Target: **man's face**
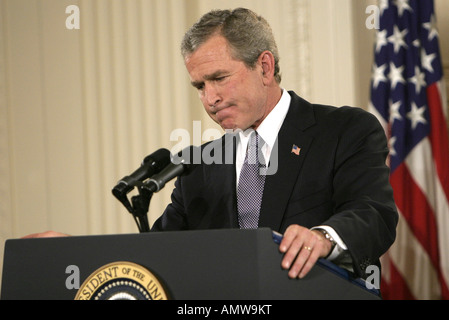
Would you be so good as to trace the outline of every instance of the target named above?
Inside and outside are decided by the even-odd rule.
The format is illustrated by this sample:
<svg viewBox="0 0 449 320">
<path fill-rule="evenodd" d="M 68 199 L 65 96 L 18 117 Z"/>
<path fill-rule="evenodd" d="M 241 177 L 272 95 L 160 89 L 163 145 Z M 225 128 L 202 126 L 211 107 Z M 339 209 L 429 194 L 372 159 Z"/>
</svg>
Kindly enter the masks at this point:
<svg viewBox="0 0 449 320">
<path fill-rule="evenodd" d="M 226 39 L 218 35 L 212 37 L 202 45 L 192 54 L 184 60 L 193 86 L 198 90 L 199 95 L 207 114 L 224 129 L 240 129 L 245 130 L 251 127 L 255 129 L 267 115 L 267 91 L 263 81 L 262 64 L 258 62 L 254 69 L 249 69 L 243 62 L 233 58 Z"/>
</svg>

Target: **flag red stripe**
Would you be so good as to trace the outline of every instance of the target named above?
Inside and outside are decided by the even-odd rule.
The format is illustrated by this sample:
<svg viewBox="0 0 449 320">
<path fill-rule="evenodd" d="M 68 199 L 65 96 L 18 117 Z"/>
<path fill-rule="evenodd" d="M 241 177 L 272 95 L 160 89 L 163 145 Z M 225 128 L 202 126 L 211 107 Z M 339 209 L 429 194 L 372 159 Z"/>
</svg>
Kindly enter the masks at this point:
<svg viewBox="0 0 449 320">
<path fill-rule="evenodd" d="M 389 261 L 389 281 L 383 278 L 382 277 L 381 284 L 381 288 L 382 298 L 386 300 L 414 300 L 416 299 L 410 290 L 407 284 L 404 280 L 402 276 L 398 271 L 392 261 Z"/>
<path fill-rule="evenodd" d="M 449 300 L 449 288 L 445 280 L 442 276 L 440 276 L 441 290 L 442 291 L 441 295 L 443 300 Z"/>
<path fill-rule="evenodd" d="M 449 141 L 447 125 L 446 124 L 441 101 L 441 96 L 437 84 L 435 83 L 427 87 L 427 93 L 429 112 L 430 114 L 431 130 L 429 137 L 431 143 L 433 156 L 436 166 L 436 170 L 447 199 L 449 200 Z"/>
</svg>

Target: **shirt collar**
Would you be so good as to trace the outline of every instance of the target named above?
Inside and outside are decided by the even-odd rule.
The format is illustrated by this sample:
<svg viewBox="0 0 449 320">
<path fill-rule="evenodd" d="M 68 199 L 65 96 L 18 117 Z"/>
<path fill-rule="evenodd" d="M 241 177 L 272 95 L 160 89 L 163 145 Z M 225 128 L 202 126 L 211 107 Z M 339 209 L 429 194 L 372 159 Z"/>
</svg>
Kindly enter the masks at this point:
<svg viewBox="0 0 449 320">
<path fill-rule="evenodd" d="M 267 116 L 259 126 L 256 130 L 266 144 L 262 149 L 266 160 L 270 158 L 271 153 L 280 129 L 283 123 L 289 108 L 291 100 L 291 97 L 286 89 L 282 89 L 282 93 L 281 98 L 277 104 L 273 109 Z M 242 146 L 242 150 L 246 150 L 246 146 L 248 142 L 249 135 L 254 129 L 248 129 L 244 131 L 239 131 L 239 135 Z"/>
<path fill-rule="evenodd" d="M 281 98 L 275 107 L 267 116 L 262 123 L 258 126 L 257 132 L 268 146 L 271 152 L 277 137 L 280 129 L 283 123 L 289 108 L 291 100 L 291 97 L 287 91 L 283 89 L 282 92 Z"/>
</svg>

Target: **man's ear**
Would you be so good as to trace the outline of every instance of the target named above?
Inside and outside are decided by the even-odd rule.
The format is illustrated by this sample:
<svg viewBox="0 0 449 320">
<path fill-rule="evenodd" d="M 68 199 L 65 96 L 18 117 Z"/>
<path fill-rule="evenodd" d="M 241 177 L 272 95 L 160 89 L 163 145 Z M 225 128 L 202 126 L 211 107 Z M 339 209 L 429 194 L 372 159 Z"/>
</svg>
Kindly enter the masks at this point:
<svg viewBox="0 0 449 320">
<path fill-rule="evenodd" d="M 264 83 L 267 84 L 271 82 L 274 79 L 275 61 L 273 54 L 269 51 L 265 51 L 260 54 L 259 59 L 259 63 L 262 69 L 262 74 L 264 79 Z"/>
</svg>

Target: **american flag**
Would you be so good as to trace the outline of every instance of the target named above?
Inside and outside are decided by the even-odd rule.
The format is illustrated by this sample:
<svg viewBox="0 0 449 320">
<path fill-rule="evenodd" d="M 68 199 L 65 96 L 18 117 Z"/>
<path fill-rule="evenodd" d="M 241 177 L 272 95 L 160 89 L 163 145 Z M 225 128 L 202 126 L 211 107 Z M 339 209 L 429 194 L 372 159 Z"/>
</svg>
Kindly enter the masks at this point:
<svg viewBox="0 0 449 320">
<path fill-rule="evenodd" d="M 389 140 L 390 153 L 388 163 L 391 169 L 390 181 L 393 187 L 395 200 L 400 216 L 395 243 L 382 258 L 382 274 L 381 291 L 385 299 L 449 299 L 449 143 L 446 119 L 447 108 L 438 40 L 439 36 L 435 17 L 433 0 L 385 0 L 379 2 L 380 18 L 377 36 L 371 86 L 371 98 L 369 109 L 376 115 L 383 125 Z"/>
<path fill-rule="evenodd" d="M 297 147 L 299 146 L 293 145 L 292 150 L 291 152 L 297 155 L 298 156 L 299 156 L 301 148 Z"/>
</svg>

